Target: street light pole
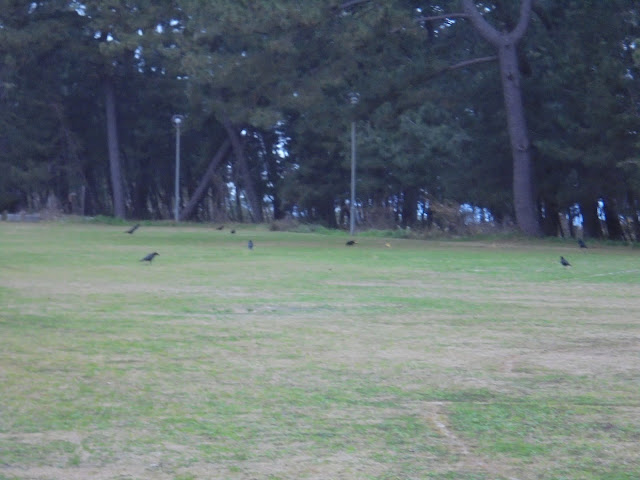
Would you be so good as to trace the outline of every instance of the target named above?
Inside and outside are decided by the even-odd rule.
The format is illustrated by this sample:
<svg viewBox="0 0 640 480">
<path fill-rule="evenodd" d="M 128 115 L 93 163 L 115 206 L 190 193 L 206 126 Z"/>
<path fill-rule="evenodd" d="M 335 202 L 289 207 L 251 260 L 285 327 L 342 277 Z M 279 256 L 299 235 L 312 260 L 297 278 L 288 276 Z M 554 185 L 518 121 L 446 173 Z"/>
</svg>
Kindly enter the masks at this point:
<svg viewBox="0 0 640 480">
<path fill-rule="evenodd" d="M 351 121 L 351 178 L 350 213 L 350 235 L 353 236 L 355 229 L 355 217 L 356 213 L 355 202 L 356 180 L 356 125 L 355 121 Z"/>
<path fill-rule="evenodd" d="M 350 235 L 353 236 L 355 232 L 356 210 L 356 131 L 356 123 L 354 118 L 351 123 L 351 181 L 350 204 Z M 351 92 L 349 95 L 349 102 L 355 107 L 359 101 L 360 95 L 356 92 Z"/>
<path fill-rule="evenodd" d="M 176 150 L 175 157 L 176 155 L 175 168 L 175 194 L 174 217 L 175 222 L 179 221 L 180 190 L 180 133 L 181 133 L 180 129 L 184 119 L 183 115 L 173 115 L 172 122 L 176 129 Z"/>
</svg>

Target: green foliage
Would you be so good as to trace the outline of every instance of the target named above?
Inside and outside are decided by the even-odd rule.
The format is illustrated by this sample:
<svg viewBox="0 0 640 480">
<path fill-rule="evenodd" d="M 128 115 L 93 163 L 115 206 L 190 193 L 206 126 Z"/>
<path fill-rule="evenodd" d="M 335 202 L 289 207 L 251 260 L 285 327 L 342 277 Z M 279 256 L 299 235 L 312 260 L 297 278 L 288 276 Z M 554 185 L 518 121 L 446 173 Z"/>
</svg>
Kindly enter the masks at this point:
<svg viewBox="0 0 640 480">
<path fill-rule="evenodd" d="M 449 70 L 461 61 L 494 54 L 462 18 L 427 20 L 460 9 L 458 0 L 428 3 L 405 0 L 357 2 L 272 0 L 261 2 L 180 0 L 70 3 L 59 0 L 35 3 L 3 2 L 0 11 L 0 179 L 0 210 L 40 209 L 53 193 L 68 213 L 103 214 L 112 212 L 102 85 L 107 78 L 115 84 L 124 187 L 128 214 L 140 219 L 170 218 L 174 177 L 175 131 L 169 120 L 175 112 L 187 115 L 182 138 L 182 198 L 190 197 L 226 135 L 221 122 L 228 121 L 242 131 L 249 172 L 245 176 L 233 158 L 222 160 L 194 218 L 204 220 L 240 219 L 246 207 L 246 184 L 252 182 L 258 198 L 272 201 L 276 219 L 295 212 L 302 220 L 335 227 L 335 208 L 349 198 L 350 124 L 356 121 L 359 172 L 357 195 L 365 216 L 384 210 L 384 226 L 418 223 L 417 213 L 432 201 L 465 203 L 488 209 L 498 222 L 508 223 L 513 207 L 510 149 L 497 64 L 485 63 Z M 640 184 L 637 100 L 640 94 L 637 40 L 640 36 L 637 5 L 631 0 L 603 2 L 537 1 L 519 56 L 531 139 L 540 212 L 563 213 L 580 202 L 583 214 L 595 211 L 598 198 L 614 209 L 608 217 L 636 218 Z M 521 3 L 500 0 L 488 3 L 484 15 L 499 30 L 511 29 Z M 84 213 L 76 200 L 85 190 Z"/>
<path fill-rule="evenodd" d="M 383 201 L 387 197 L 396 195 L 398 191 L 411 187 L 424 189 L 429 199 L 437 200 L 463 198 L 466 185 L 462 182 L 469 180 L 458 172 L 468 170 L 464 163 L 468 159 L 463 155 L 464 147 L 470 140 L 464 131 L 446 111 L 431 104 L 424 104 L 416 109 L 397 114 L 388 103 L 382 105 L 372 116 L 372 120 L 365 125 L 364 132 L 360 135 L 358 144 L 363 162 L 359 165 L 362 171 L 360 192 L 366 198 L 379 198 Z"/>
<path fill-rule="evenodd" d="M 637 171 L 632 168 L 621 168 L 623 161 L 636 155 L 636 135 L 640 122 L 633 99 L 638 91 L 638 71 L 631 61 L 632 40 L 638 27 L 634 19 L 638 14 L 631 2 L 616 1 L 604 3 L 589 1 L 589 5 L 574 3 L 565 8 L 559 8 L 551 2 L 539 11 L 542 23 L 535 23 L 527 46 L 533 71 L 527 83 L 531 95 L 529 111 L 535 133 L 540 194 L 550 202 L 556 202 L 565 208 L 574 203 L 581 203 L 586 198 L 607 198 L 625 205 L 627 192 L 632 190 L 637 196 Z"/>
</svg>

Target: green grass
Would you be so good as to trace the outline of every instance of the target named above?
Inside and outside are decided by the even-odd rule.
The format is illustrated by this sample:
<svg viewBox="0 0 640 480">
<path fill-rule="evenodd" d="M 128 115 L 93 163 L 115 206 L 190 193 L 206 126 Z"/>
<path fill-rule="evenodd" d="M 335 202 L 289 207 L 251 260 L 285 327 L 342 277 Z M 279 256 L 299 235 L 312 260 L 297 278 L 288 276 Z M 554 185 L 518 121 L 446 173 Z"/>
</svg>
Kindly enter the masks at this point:
<svg viewBox="0 0 640 480">
<path fill-rule="evenodd" d="M 602 244 L 581 252 L 573 242 L 496 238 L 459 241 L 423 241 L 363 235 L 355 247 L 345 247 L 345 234 L 271 232 L 262 227 L 239 227 L 236 235 L 197 225 L 144 225 L 133 235 L 124 234 L 124 224 L 0 224 L 0 479 L 134 478 L 185 479 L 424 479 L 505 480 L 510 479 L 623 480 L 640 478 L 637 444 L 640 440 L 640 264 L 637 249 Z M 160 253 L 151 266 L 138 261 L 154 249 Z M 573 268 L 563 268 L 558 261 L 560 254 L 571 260 Z M 256 243 L 253 252 L 245 247 L 249 237 Z"/>
</svg>

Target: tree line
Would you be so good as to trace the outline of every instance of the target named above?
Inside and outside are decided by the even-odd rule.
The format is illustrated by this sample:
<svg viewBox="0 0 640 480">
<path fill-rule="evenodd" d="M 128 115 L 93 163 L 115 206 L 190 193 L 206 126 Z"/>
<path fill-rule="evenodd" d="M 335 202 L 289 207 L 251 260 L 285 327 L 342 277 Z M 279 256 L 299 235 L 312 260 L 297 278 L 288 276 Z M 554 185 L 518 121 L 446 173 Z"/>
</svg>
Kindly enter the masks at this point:
<svg viewBox="0 0 640 480">
<path fill-rule="evenodd" d="M 265 221 L 290 216 L 332 227 L 343 226 L 349 213 L 351 125 L 356 126 L 358 161 L 357 203 L 359 222 L 417 227 L 439 223 L 439 213 L 463 204 L 499 225 L 512 222 L 527 235 L 571 235 L 579 218 L 584 236 L 640 239 L 640 48 L 640 7 L 633 0 L 496 0 L 491 2 L 410 0 L 266 0 L 256 1 L 140 0 L 48 0 L 29 2 L 0 0 L 0 210 L 41 209 L 52 201 L 69 213 L 143 219 L 174 218 L 175 132 L 171 116 L 182 114 L 179 218 L 200 221 Z"/>
</svg>

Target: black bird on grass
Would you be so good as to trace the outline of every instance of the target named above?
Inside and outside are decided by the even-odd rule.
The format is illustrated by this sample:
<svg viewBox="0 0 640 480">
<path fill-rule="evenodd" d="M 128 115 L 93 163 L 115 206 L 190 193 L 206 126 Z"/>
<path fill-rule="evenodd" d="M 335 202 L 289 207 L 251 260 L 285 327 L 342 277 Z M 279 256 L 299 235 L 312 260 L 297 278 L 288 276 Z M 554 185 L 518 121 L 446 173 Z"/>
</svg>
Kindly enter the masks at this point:
<svg viewBox="0 0 640 480">
<path fill-rule="evenodd" d="M 564 266 L 566 267 L 571 266 L 571 265 L 562 255 L 560 258 L 560 263 Z"/>
<path fill-rule="evenodd" d="M 149 264 L 151 264 L 154 258 L 159 255 L 157 252 L 152 252 L 140 260 L 141 262 L 144 261 L 149 262 Z"/>
<path fill-rule="evenodd" d="M 252 250 L 254 246 L 254 244 L 252 240 L 249 240 L 248 243 L 248 249 Z"/>
<path fill-rule="evenodd" d="M 219 230 L 223 230 L 224 229 L 224 225 L 221 225 L 215 229 Z"/>
<path fill-rule="evenodd" d="M 587 246 L 583 240 L 582 239 L 578 239 L 578 243 L 580 248 L 585 248 L 586 250 Z"/>
<path fill-rule="evenodd" d="M 132 235 L 140 226 L 139 222 L 132 227 L 125 232 Z"/>
<path fill-rule="evenodd" d="M 231 234 L 235 234 L 236 232 L 235 228 L 234 230 L 233 228 L 230 232 Z"/>
<path fill-rule="evenodd" d="M 346 246 L 352 246 L 358 243 L 354 240 L 350 240 L 346 242 Z"/>
</svg>

